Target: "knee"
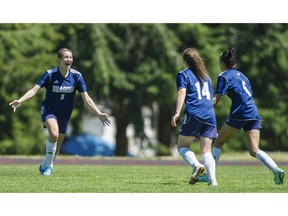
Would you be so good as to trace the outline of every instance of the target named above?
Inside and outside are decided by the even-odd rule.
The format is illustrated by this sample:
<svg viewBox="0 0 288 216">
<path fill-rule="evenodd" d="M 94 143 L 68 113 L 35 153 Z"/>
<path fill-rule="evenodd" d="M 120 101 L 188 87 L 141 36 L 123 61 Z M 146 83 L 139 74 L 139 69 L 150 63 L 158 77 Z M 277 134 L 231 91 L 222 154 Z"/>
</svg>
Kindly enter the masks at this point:
<svg viewBox="0 0 288 216">
<path fill-rule="evenodd" d="M 182 147 L 190 148 L 190 145 L 181 143 L 178 143 L 177 146 L 179 152 L 179 149 L 184 148 Z"/>
<path fill-rule="evenodd" d="M 59 138 L 59 134 L 58 131 L 54 130 L 52 130 L 49 135 L 49 141 L 52 142 L 57 142 L 58 138 Z"/>
</svg>

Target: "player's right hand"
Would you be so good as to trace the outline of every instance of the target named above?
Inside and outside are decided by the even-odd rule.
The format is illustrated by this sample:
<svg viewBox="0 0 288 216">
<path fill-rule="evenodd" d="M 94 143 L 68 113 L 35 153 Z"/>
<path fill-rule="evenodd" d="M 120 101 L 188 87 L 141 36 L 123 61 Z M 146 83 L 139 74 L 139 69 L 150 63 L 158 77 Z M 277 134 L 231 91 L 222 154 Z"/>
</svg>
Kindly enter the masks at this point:
<svg viewBox="0 0 288 216">
<path fill-rule="evenodd" d="M 177 113 L 172 117 L 171 122 L 172 127 L 177 127 L 177 123 L 176 123 L 179 118 L 180 115 Z"/>
<path fill-rule="evenodd" d="M 9 107 L 10 105 L 12 107 L 14 112 L 15 112 L 18 106 L 20 106 L 21 102 L 17 101 L 19 100 L 14 100 L 13 102 L 9 103 Z"/>
</svg>

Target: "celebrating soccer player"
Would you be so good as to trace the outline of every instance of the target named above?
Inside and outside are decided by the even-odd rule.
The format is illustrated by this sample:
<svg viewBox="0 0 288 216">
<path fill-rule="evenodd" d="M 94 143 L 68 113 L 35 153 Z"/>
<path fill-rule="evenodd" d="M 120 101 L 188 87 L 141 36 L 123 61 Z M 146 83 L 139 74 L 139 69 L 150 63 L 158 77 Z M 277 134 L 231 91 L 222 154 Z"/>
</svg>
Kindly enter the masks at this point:
<svg viewBox="0 0 288 216">
<path fill-rule="evenodd" d="M 82 98 L 84 102 L 96 115 L 102 122 L 104 126 L 106 125 L 110 125 L 111 121 L 108 115 L 100 111 L 87 92 L 85 81 L 81 73 L 71 68 L 73 61 L 72 51 L 66 48 L 62 48 L 57 53 L 59 63 L 58 67 L 46 71 L 35 86 L 28 91 L 19 99 L 14 101 L 9 104 L 15 111 L 20 104 L 36 95 L 36 94 L 42 87 L 46 87 L 46 97 L 42 104 L 40 111 L 42 120 L 49 133 L 48 140 L 46 144 L 46 156 L 39 168 L 40 173 L 45 176 L 49 176 L 52 174 L 53 166 L 53 160 L 55 159 L 55 155 L 59 153 L 60 147 L 65 137 L 68 125 L 74 105 L 74 99 L 76 90 L 81 93 Z"/>
</svg>

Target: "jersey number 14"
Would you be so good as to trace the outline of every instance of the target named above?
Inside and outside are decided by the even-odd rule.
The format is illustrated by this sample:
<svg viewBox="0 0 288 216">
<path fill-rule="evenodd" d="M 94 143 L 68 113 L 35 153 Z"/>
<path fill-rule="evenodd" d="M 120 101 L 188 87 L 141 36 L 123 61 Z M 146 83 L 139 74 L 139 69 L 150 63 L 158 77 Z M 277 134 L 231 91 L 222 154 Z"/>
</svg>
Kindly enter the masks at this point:
<svg viewBox="0 0 288 216">
<path fill-rule="evenodd" d="M 200 84 L 201 83 L 197 82 L 195 84 L 197 91 L 198 95 L 198 99 L 201 100 L 202 100 L 203 97 L 205 97 L 208 99 L 206 100 L 211 100 L 210 92 L 209 89 L 208 82 L 204 82 L 203 84 L 202 91 L 201 88 Z"/>
</svg>

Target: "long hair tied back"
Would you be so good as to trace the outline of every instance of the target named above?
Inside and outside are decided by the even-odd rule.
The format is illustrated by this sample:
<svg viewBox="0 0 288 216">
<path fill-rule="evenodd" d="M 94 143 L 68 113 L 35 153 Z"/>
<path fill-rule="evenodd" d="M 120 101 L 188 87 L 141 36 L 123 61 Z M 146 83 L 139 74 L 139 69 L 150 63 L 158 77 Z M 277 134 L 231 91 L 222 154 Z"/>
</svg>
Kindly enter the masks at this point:
<svg viewBox="0 0 288 216">
<path fill-rule="evenodd" d="M 183 56 L 183 59 L 187 64 L 196 74 L 198 78 L 202 81 L 204 81 L 205 76 L 208 74 L 204 63 L 200 55 L 196 49 L 194 48 L 189 48 L 185 49 L 182 56 Z"/>
<path fill-rule="evenodd" d="M 224 62 L 225 65 L 230 68 L 235 68 L 237 67 L 236 58 L 236 52 L 237 52 L 236 48 L 232 47 L 229 50 L 225 51 L 224 52 L 220 54 L 220 62 Z"/>
</svg>

